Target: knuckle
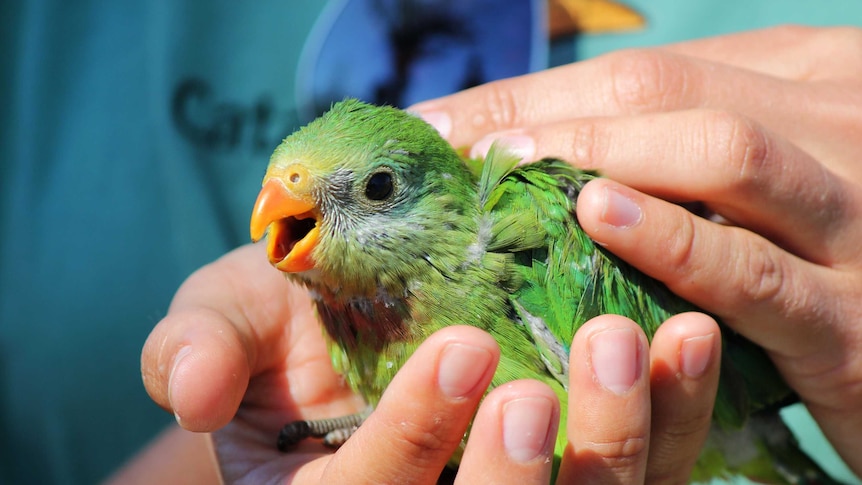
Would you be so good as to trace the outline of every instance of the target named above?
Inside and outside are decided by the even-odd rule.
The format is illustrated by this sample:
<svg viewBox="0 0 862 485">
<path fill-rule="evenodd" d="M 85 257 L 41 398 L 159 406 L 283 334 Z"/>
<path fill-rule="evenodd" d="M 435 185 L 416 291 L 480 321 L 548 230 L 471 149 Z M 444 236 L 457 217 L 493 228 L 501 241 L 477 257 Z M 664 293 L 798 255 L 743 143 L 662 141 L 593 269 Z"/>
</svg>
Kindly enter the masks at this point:
<svg viewBox="0 0 862 485">
<path fill-rule="evenodd" d="M 446 418 L 438 416 L 429 423 L 406 420 L 394 424 L 397 428 L 394 435 L 402 445 L 402 453 L 411 459 L 434 463 L 440 453 L 451 453 L 460 442 L 460 436 L 451 438 L 442 424 Z"/>
<path fill-rule="evenodd" d="M 645 454 L 648 450 L 648 441 L 642 436 L 631 437 L 629 436 L 618 440 L 596 441 L 592 441 L 585 443 L 591 452 L 601 459 L 604 465 L 612 469 L 626 469 L 634 466 L 645 457 Z"/>
<path fill-rule="evenodd" d="M 664 263 L 668 267 L 681 278 L 692 278 L 692 261 L 695 255 L 696 248 L 695 225 L 692 215 L 685 213 L 670 237 L 666 238 L 662 254 L 666 255 Z"/>
<path fill-rule="evenodd" d="M 679 58 L 667 53 L 654 50 L 626 50 L 606 55 L 611 83 L 611 101 L 616 103 L 621 109 L 633 112 L 653 112 L 665 109 L 678 104 L 688 95 L 688 88 L 692 86 L 691 73 Z"/>
<path fill-rule="evenodd" d="M 780 299 L 788 287 L 786 279 L 786 269 L 780 260 L 773 257 L 772 252 L 753 242 L 748 242 L 749 247 L 742 251 L 737 259 L 737 267 L 733 274 L 740 275 L 741 282 L 740 287 L 744 298 L 748 301 L 756 303 L 775 301 Z"/>
<path fill-rule="evenodd" d="M 796 184 L 810 211 L 812 216 L 820 220 L 822 225 L 826 229 L 823 234 L 828 238 L 832 235 L 843 234 L 845 229 L 859 216 L 856 209 L 858 202 L 854 200 L 854 194 L 848 191 L 843 180 L 835 175 L 822 165 L 811 165 Z M 818 191 L 804 190 L 808 187 L 818 187 Z"/>
<path fill-rule="evenodd" d="M 470 122 L 473 127 L 481 132 L 494 132 L 517 126 L 520 119 L 520 110 L 517 98 L 512 90 L 512 83 L 506 80 L 490 82 L 482 87 L 482 110 L 474 115 Z"/>
<path fill-rule="evenodd" d="M 571 161 L 574 165 L 583 169 L 588 169 L 600 167 L 607 158 L 611 144 L 610 133 L 595 122 L 587 121 L 580 123 L 574 123 L 569 130 Z"/>
<path fill-rule="evenodd" d="M 720 152 L 716 157 L 707 156 L 708 159 L 715 159 L 733 173 L 731 188 L 738 192 L 743 192 L 758 188 L 763 180 L 769 178 L 765 173 L 769 166 L 773 150 L 770 139 L 762 129 L 754 122 L 747 118 L 727 112 L 712 112 L 707 121 L 708 130 L 717 134 L 714 138 L 720 146 L 714 148 Z"/>
</svg>

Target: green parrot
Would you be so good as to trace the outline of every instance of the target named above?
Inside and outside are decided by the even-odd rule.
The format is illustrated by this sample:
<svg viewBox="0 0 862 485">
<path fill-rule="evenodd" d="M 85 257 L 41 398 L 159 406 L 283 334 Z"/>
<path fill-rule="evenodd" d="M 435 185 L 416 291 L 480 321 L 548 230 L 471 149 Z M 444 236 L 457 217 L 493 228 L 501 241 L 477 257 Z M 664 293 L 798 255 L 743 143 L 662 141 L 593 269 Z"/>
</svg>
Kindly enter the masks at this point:
<svg viewBox="0 0 862 485">
<path fill-rule="evenodd" d="M 472 324 L 492 334 L 503 352 L 491 386 L 522 378 L 536 379 L 553 388 L 561 403 L 562 423 L 566 417 L 568 387 L 568 348 L 577 329 L 592 317 L 608 313 L 624 315 L 639 323 L 649 338 L 668 316 L 697 309 L 593 242 L 580 227 L 575 215 L 576 197 L 585 183 L 596 176 L 553 158 L 519 166 L 519 158 L 494 146 L 483 161 L 464 158 L 422 119 L 392 107 L 373 106 L 351 99 L 335 104 L 330 111 L 286 138 L 273 152 L 251 219 L 251 235 L 254 242 L 266 236 L 269 261 L 293 280 L 307 286 L 326 336 L 334 367 L 372 409 L 395 374 L 423 340 L 437 330 L 450 325 Z M 720 381 L 710 435 L 691 478 L 695 481 L 739 475 L 770 483 L 835 483 L 803 453 L 778 416 L 778 409 L 795 398 L 762 349 L 722 326 L 723 349 Z M 308 436 L 344 436 L 344 430 L 360 424 L 362 416 L 287 424 L 279 438 L 280 449 Z M 560 427 L 555 449 L 556 467 L 566 445 L 565 426 Z"/>
</svg>

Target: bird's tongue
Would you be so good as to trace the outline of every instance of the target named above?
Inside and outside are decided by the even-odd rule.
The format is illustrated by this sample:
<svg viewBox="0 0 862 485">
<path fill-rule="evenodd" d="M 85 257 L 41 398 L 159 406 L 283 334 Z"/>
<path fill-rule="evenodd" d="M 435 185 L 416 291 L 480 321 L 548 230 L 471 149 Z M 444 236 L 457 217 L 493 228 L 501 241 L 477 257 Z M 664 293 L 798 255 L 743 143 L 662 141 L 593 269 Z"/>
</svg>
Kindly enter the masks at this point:
<svg viewBox="0 0 862 485">
<path fill-rule="evenodd" d="M 297 216 L 293 216 L 274 221 L 270 227 L 270 232 L 268 238 L 268 252 L 271 263 L 279 269 L 286 272 L 299 272 L 313 268 L 313 261 L 310 254 L 317 242 L 319 231 L 317 227 L 317 221 L 311 213 L 305 213 Z"/>
</svg>

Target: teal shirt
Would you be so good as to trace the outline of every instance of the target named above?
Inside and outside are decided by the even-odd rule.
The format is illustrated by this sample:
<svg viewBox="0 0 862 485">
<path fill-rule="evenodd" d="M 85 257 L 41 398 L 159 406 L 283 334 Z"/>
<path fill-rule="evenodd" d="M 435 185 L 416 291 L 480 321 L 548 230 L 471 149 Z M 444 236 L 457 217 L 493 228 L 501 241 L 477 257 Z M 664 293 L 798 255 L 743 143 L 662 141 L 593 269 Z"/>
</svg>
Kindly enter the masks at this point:
<svg viewBox="0 0 862 485">
<path fill-rule="evenodd" d="M 5 5 L 0 28 L 2 56 L 0 138 L 0 403 L 0 484 L 90 484 L 106 476 L 174 419 L 149 400 L 140 378 L 140 353 L 146 336 L 164 314 L 175 290 L 192 271 L 248 240 L 248 217 L 272 148 L 298 125 L 291 86 L 300 48 L 319 10 L 317 2 L 255 1 L 253 9 L 243 2 L 73 2 L 28 0 Z"/>
<path fill-rule="evenodd" d="M 176 288 L 192 271 L 248 240 L 247 219 L 270 153 L 279 140 L 301 124 L 295 80 L 303 46 L 323 7 L 318 1 L 196 2 L 73 2 L 36 0 L 9 2 L 0 18 L 0 106 L 0 377 L 0 483 L 90 484 L 106 476 L 173 420 L 149 400 L 140 381 L 140 351 L 146 336 L 163 315 Z M 648 18 L 648 26 L 641 33 L 580 36 L 575 45 L 578 59 L 620 48 L 662 43 L 786 22 L 821 24 L 847 22 L 862 25 L 862 4 L 848 0 L 826 6 L 802 0 L 790 2 L 673 2 L 666 0 L 628 2 Z M 832 454 L 824 459 L 837 470 L 843 465 Z M 806 444 L 816 431 L 804 430 Z"/>
</svg>

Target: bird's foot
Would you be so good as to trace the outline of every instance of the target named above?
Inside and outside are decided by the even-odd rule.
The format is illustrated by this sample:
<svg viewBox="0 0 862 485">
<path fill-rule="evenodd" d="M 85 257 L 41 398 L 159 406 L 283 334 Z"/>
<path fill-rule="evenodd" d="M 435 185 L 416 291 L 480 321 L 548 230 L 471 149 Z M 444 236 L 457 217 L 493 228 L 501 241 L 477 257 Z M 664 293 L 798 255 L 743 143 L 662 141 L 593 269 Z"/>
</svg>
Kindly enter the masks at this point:
<svg viewBox="0 0 862 485">
<path fill-rule="evenodd" d="M 314 420 L 300 420 L 288 423 L 281 430 L 278 435 L 277 444 L 278 449 L 283 452 L 288 451 L 306 438 L 321 438 L 326 446 L 335 447 L 341 446 L 358 428 L 370 413 L 370 408 L 362 412 L 350 415 L 334 418 Z"/>
</svg>

